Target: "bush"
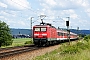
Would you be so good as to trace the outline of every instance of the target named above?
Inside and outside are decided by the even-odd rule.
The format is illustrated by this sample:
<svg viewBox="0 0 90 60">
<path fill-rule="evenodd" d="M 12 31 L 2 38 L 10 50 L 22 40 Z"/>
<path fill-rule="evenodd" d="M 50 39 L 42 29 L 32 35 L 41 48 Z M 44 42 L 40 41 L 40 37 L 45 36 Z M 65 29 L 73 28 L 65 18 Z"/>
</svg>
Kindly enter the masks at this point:
<svg viewBox="0 0 90 60">
<path fill-rule="evenodd" d="M 3 23 L 0 19 L 0 47 L 3 46 L 7 46 L 12 44 L 13 40 L 12 39 L 12 35 L 11 35 L 9 26 L 4 22 Z"/>
<path fill-rule="evenodd" d="M 62 54 L 66 54 L 66 53 L 70 54 L 74 54 L 81 51 L 79 49 L 77 46 L 67 46 L 65 47 L 64 48 L 61 53 Z"/>
<path fill-rule="evenodd" d="M 90 47 L 89 49 L 90 45 L 86 44 L 88 43 L 79 42 L 75 45 L 71 45 L 73 46 L 69 45 L 70 46 L 67 45 L 65 46 L 64 44 L 61 48 L 61 54 L 72 54 L 79 53 L 83 50 L 90 49 Z"/>
<path fill-rule="evenodd" d="M 32 44 L 32 41 L 27 41 L 23 44 Z"/>
<path fill-rule="evenodd" d="M 90 35 L 88 35 L 84 37 L 84 40 L 88 42 L 89 42 L 90 38 Z"/>
<path fill-rule="evenodd" d="M 88 43 L 86 43 L 78 42 L 77 45 L 77 47 L 83 50 L 90 48 L 89 47 Z"/>
</svg>

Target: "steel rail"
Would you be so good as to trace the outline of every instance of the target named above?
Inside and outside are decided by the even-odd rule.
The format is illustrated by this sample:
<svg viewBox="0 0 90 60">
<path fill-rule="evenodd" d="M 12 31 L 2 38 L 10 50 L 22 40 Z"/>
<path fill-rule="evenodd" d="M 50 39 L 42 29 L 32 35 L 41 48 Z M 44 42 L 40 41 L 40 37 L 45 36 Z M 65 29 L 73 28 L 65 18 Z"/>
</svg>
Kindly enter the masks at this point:
<svg viewBox="0 0 90 60">
<path fill-rule="evenodd" d="M 17 50 L 6 52 L 0 53 L 0 58 L 2 58 L 13 55 L 22 53 L 31 51 L 39 49 L 41 47 L 32 47 L 28 48 Z"/>
</svg>

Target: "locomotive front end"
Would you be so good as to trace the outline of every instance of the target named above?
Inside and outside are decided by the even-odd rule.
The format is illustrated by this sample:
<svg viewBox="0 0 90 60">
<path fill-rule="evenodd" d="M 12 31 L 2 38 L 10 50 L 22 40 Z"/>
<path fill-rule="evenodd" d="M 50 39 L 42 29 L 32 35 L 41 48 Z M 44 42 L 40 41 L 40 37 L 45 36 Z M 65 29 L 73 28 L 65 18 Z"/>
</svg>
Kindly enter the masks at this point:
<svg viewBox="0 0 90 60">
<path fill-rule="evenodd" d="M 35 45 L 42 45 L 46 43 L 47 41 L 47 35 L 48 37 L 47 31 L 47 27 L 45 26 L 34 26 L 33 29 L 33 41 Z"/>
</svg>

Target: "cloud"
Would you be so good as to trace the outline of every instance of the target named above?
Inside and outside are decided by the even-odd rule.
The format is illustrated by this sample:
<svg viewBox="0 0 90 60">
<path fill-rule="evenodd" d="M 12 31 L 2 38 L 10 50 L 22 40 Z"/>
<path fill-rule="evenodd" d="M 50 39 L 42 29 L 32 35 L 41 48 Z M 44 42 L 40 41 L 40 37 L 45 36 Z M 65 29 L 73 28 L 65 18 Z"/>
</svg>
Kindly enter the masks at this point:
<svg viewBox="0 0 90 60">
<path fill-rule="evenodd" d="M 55 16 L 60 16 L 65 15 L 65 14 L 70 16 L 70 17 L 74 19 L 77 18 L 78 18 L 78 16 L 74 10 L 80 8 L 82 6 L 79 4 L 82 3 L 81 0 L 80 1 L 80 3 L 77 2 L 78 1 L 73 0 L 67 1 L 69 0 L 52 0 L 51 2 L 48 0 L 40 0 L 41 4 L 41 6 L 43 6 L 42 12 L 46 14 L 47 15 L 51 15 L 57 17 Z"/>
<path fill-rule="evenodd" d="M 7 17 L 16 17 L 16 13 L 12 11 L 7 11 L 9 10 L 5 11 L 7 10 L 1 10 L 0 13 L 0 15 Z"/>
<path fill-rule="evenodd" d="M 0 11 L 0 15 L 5 15 L 3 16 L 7 15 L 8 17 L 8 13 L 7 13 L 4 11 Z"/>
<path fill-rule="evenodd" d="M 0 3 L 0 7 L 7 8 L 7 5 L 1 2 Z"/>
<path fill-rule="evenodd" d="M 79 1 L 75 0 L 38 0 L 41 2 L 41 6 L 46 7 L 44 8 L 48 7 L 54 10 L 62 10 L 75 9 L 79 9 L 86 8 L 90 6 L 89 1 L 90 0 L 77 0 Z"/>
<path fill-rule="evenodd" d="M 70 17 L 74 19 L 78 18 L 78 15 L 76 14 L 72 14 Z"/>
<path fill-rule="evenodd" d="M 79 18 L 78 17 L 78 16 L 74 10 L 72 9 L 68 9 L 70 10 L 63 10 L 63 13 L 66 14 L 70 15 L 70 18 L 75 19 Z"/>
<path fill-rule="evenodd" d="M 0 16 L 0 18 L 4 18 L 4 16 Z"/>
<path fill-rule="evenodd" d="M 7 4 L 7 8 L 9 9 L 16 10 L 21 10 L 30 9 L 30 3 L 26 0 L 0 0 L 5 4 Z"/>
<path fill-rule="evenodd" d="M 44 0 L 49 6 L 53 6 L 57 4 L 56 3 L 54 0 Z"/>
<path fill-rule="evenodd" d="M 85 11 L 90 18 L 90 8 L 87 8 Z"/>
<path fill-rule="evenodd" d="M 39 0 L 41 4 L 45 4 L 44 3 L 50 6 L 52 6 L 56 5 L 56 4 L 55 0 Z"/>
<path fill-rule="evenodd" d="M 70 17 L 70 22 L 71 26 L 77 28 L 75 27 L 80 26 L 81 28 L 85 28 L 81 26 L 83 25 L 85 26 L 89 26 L 90 24 L 89 17 L 90 19 L 90 1 L 88 0 L 77 0 L 79 1 L 75 0 L 0 0 L 0 17 L 2 20 L 7 22 L 11 27 L 20 28 L 30 28 L 30 22 L 27 21 L 28 18 L 33 16 L 34 17 L 33 21 L 36 21 L 41 22 L 41 20 L 39 21 L 40 18 L 38 16 L 42 15 L 46 15 L 48 17 L 45 17 L 44 21 L 48 23 L 53 23 L 55 26 L 66 27 L 65 24 L 65 22 L 67 19 L 66 17 Z M 65 21 L 61 22 L 62 20 L 63 18 Z M 54 21 L 59 21 L 56 23 L 52 21 Z M 34 23 L 33 24 L 33 25 L 37 23 L 38 22 Z M 60 18 L 56 18 L 59 16 Z M 32 9 L 31 7 L 32 5 Z M 61 17 L 62 19 L 60 19 Z"/>
<path fill-rule="evenodd" d="M 82 6 L 83 7 L 89 7 L 90 3 L 89 5 L 89 0 L 79 0 L 75 2 L 77 3 L 77 4 Z"/>
</svg>

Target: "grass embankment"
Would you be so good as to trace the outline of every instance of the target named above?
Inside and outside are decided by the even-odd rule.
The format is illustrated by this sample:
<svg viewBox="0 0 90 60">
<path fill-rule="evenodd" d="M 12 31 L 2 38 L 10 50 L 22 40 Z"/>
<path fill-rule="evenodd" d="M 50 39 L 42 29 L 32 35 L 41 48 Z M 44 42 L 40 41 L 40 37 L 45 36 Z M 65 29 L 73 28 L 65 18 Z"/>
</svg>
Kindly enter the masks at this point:
<svg viewBox="0 0 90 60">
<path fill-rule="evenodd" d="M 32 60 L 90 60 L 90 39 L 86 38 L 82 40 L 79 40 L 75 43 L 73 44 L 72 42 L 71 45 L 69 45 L 66 43 L 62 43 L 61 47 L 56 50 L 53 51 L 49 53 L 44 54 L 46 55 L 39 56 Z"/>
<path fill-rule="evenodd" d="M 3 46 L 0 48 L 12 47 L 16 46 L 20 46 L 28 44 L 32 44 L 32 42 L 31 38 L 16 38 L 18 39 L 13 39 L 13 41 L 12 45 L 8 46 Z"/>
</svg>

